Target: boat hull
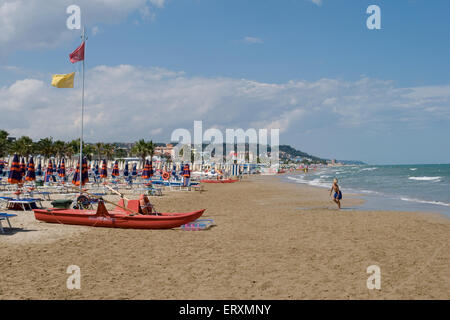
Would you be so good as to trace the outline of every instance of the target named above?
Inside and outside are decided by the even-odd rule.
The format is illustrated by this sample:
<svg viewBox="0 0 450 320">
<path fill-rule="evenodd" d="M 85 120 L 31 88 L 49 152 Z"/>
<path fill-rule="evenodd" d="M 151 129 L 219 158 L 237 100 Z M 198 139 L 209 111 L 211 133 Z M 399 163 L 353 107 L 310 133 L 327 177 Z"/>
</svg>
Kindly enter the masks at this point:
<svg viewBox="0 0 450 320">
<path fill-rule="evenodd" d="M 208 180 L 204 179 L 206 180 L 201 180 L 202 183 L 233 183 L 239 181 L 237 180 L 228 179 L 226 180 Z"/>
<path fill-rule="evenodd" d="M 109 211 L 107 215 L 99 215 L 95 210 L 55 209 L 35 209 L 34 213 L 37 220 L 49 223 L 55 223 L 96 227 L 120 228 L 135 229 L 169 229 L 179 227 L 184 224 L 191 222 L 201 217 L 205 209 L 188 213 L 162 213 L 158 216 L 150 215 L 130 215 L 121 211 Z"/>
</svg>

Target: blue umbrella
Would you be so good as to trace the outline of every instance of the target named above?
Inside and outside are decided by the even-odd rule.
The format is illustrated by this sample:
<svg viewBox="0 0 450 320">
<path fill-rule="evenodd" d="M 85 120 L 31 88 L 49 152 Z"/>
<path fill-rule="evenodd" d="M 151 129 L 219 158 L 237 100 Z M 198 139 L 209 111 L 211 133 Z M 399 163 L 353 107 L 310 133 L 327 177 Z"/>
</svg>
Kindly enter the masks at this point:
<svg viewBox="0 0 450 320">
<path fill-rule="evenodd" d="M 38 176 L 42 176 L 43 174 L 41 162 L 40 160 L 37 167 L 36 174 Z"/>
<path fill-rule="evenodd" d="M 133 166 L 132 171 L 132 176 L 137 176 L 137 166 L 136 162 Z"/>
<path fill-rule="evenodd" d="M 82 161 L 81 172 L 81 185 L 84 185 L 88 182 L 89 182 L 88 173 L 87 159 L 85 158 L 84 157 Z M 78 162 L 77 166 L 76 171 L 73 177 L 72 183 L 77 186 L 79 186 L 80 184 L 80 165 Z"/>
<path fill-rule="evenodd" d="M 176 165 L 173 165 L 172 176 L 176 176 Z"/>
<path fill-rule="evenodd" d="M 8 179 L 8 183 L 13 184 L 17 184 L 21 182 L 22 181 L 22 177 L 19 160 L 19 156 L 16 154 L 15 153 L 10 169 Z"/>
<path fill-rule="evenodd" d="M 26 169 L 25 158 L 22 158 L 20 165 L 20 169 L 22 177 L 23 178 L 24 178 L 26 173 Z"/>
<path fill-rule="evenodd" d="M 53 181 L 54 180 L 53 173 L 54 172 L 53 165 L 51 159 L 50 159 L 48 163 L 48 164 L 44 180 L 46 181 L 44 182 L 49 182 L 50 180 L 51 177 Z"/>
<path fill-rule="evenodd" d="M 5 162 L 2 160 L 0 160 L 0 176 L 3 175 L 3 170 L 5 166 Z"/>
<path fill-rule="evenodd" d="M 99 168 L 98 161 L 95 166 L 94 171 L 95 176 L 98 176 L 99 174 Z"/>
<path fill-rule="evenodd" d="M 118 165 L 118 161 L 115 161 L 115 162 L 112 173 L 111 175 L 116 177 L 120 175 Z"/>
<path fill-rule="evenodd" d="M 108 173 L 107 169 L 107 165 L 106 160 L 103 160 L 102 167 L 100 173 L 100 177 L 103 178 L 107 178 Z"/>
<path fill-rule="evenodd" d="M 151 165 L 148 160 L 146 160 L 144 168 L 142 172 L 142 175 L 141 175 L 143 179 L 150 179 L 152 174 L 151 173 Z"/>
<path fill-rule="evenodd" d="M 66 176 L 65 162 L 65 160 L 63 157 L 62 160 L 61 160 L 58 172 L 59 177 L 63 178 L 64 180 Z"/>
<path fill-rule="evenodd" d="M 35 171 L 33 157 L 30 157 L 26 174 L 25 180 L 28 181 L 32 181 L 36 180 L 36 176 Z"/>
<path fill-rule="evenodd" d="M 129 174 L 129 170 L 128 163 L 126 163 L 124 169 L 123 174 L 126 178 Z"/>
</svg>

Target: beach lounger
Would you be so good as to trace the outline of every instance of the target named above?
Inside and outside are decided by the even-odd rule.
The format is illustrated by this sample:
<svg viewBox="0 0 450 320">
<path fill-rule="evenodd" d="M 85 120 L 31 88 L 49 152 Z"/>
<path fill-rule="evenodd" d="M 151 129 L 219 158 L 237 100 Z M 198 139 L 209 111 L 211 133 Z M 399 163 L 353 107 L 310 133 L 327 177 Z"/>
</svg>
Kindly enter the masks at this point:
<svg viewBox="0 0 450 320">
<path fill-rule="evenodd" d="M 6 209 L 8 204 L 9 199 L 10 200 L 13 200 L 13 198 L 9 197 L 2 197 L 4 196 L 0 197 L 0 206 L 4 209 Z"/>
<path fill-rule="evenodd" d="M 12 227 L 9 218 L 17 216 L 18 215 L 5 213 L 0 213 L 0 231 L 3 235 L 5 233 L 2 224 L 2 220 L 6 220 L 8 224 L 10 229 L 12 229 Z"/>
<path fill-rule="evenodd" d="M 10 210 L 21 210 L 25 211 L 29 210 L 32 211 L 33 209 L 37 209 L 37 203 L 39 203 L 39 205 L 42 209 L 41 199 L 10 199 L 12 200 L 8 200 L 7 209 Z"/>
<path fill-rule="evenodd" d="M 148 191 L 151 196 L 160 196 L 164 195 L 162 193 L 162 189 L 160 188 L 155 188 L 153 187 L 148 190 L 150 191 Z"/>
</svg>

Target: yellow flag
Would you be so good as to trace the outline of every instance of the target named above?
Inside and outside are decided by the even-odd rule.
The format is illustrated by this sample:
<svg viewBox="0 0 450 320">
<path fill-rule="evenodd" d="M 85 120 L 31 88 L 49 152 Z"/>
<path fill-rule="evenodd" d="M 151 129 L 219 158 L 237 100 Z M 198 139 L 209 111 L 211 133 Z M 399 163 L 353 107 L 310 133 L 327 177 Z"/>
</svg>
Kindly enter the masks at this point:
<svg viewBox="0 0 450 320">
<path fill-rule="evenodd" d="M 75 72 L 68 74 L 57 75 L 53 75 L 51 84 L 55 87 L 60 88 L 73 88 L 74 86 L 74 80 Z"/>
</svg>

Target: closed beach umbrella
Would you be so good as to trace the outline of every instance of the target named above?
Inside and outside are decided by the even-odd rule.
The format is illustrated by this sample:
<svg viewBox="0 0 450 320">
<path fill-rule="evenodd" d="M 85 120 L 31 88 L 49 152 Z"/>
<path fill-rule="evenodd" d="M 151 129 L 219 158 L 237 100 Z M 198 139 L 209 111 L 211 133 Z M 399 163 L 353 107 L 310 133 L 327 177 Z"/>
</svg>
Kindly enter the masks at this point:
<svg viewBox="0 0 450 320">
<path fill-rule="evenodd" d="M 65 160 L 64 158 L 61 160 L 59 172 L 58 173 L 59 177 L 64 178 L 65 178 L 66 174 L 65 164 Z"/>
<path fill-rule="evenodd" d="M 123 174 L 125 177 L 129 176 L 129 168 L 128 163 L 126 163 L 124 169 Z"/>
<path fill-rule="evenodd" d="M 97 176 L 99 175 L 99 166 L 97 161 L 94 169 L 94 173 L 96 177 Z"/>
<path fill-rule="evenodd" d="M 44 181 L 47 182 L 51 181 L 50 180 L 50 177 L 54 176 L 53 175 L 53 165 L 51 160 L 49 160 L 47 168 L 45 175 Z"/>
<path fill-rule="evenodd" d="M 88 167 L 87 160 L 88 159 L 84 158 L 82 164 L 82 185 L 87 184 L 85 183 L 89 182 Z"/>
<path fill-rule="evenodd" d="M 22 177 L 23 178 L 24 178 L 26 173 L 26 169 L 25 158 L 22 158 L 20 165 L 20 170 Z"/>
<path fill-rule="evenodd" d="M 136 162 L 133 166 L 132 171 L 132 176 L 137 176 L 137 166 Z"/>
<path fill-rule="evenodd" d="M 112 173 L 111 175 L 115 177 L 119 176 L 120 172 L 119 174 L 118 161 L 115 161 L 115 162 Z"/>
<path fill-rule="evenodd" d="M 145 179 L 149 179 L 150 177 L 150 165 L 147 159 L 146 161 L 143 172 L 142 173 L 142 178 Z"/>
<path fill-rule="evenodd" d="M 148 167 L 149 172 L 149 176 L 152 177 L 154 173 L 152 160 L 150 160 L 149 163 L 149 169 Z"/>
<path fill-rule="evenodd" d="M 32 181 L 36 180 L 36 177 L 34 164 L 33 157 L 30 157 L 28 164 L 27 169 L 25 180 L 28 181 Z"/>
<path fill-rule="evenodd" d="M 40 160 L 37 167 L 36 174 L 38 176 L 42 176 L 43 174 L 41 162 Z"/>
<path fill-rule="evenodd" d="M 81 179 L 81 185 L 85 185 L 88 181 L 89 182 L 88 176 L 88 172 L 87 161 L 85 157 L 82 162 Z M 80 167 L 79 162 L 78 162 L 74 176 L 72 182 L 74 185 L 79 186 L 80 184 Z"/>
<path fill-rule="evenodd" d="M 100 173 L 100 177 L 103 178 L 107 178 L 108 174 L 107 165 L 106 160 L 103 160 L 102 167 Z"/>
<path fill-rule="evenodd" d="M 0 160 L 0 176 L 3 175 L 3 171 L 5 167 L 5 162 L 4 160 Z"/>
<path fill-rule="evenodd" d="M 172 176 L 176 176 L 176 165 L 175 164 L 173 165 Z"/>
<path fill-rule="evenodd" d="M 185 164 L 184 166 L 182 175 L 185 177 L 189 178 L 191 175 L 189 164 Z"/>
<path fill-rule="evenodd" d="M 19 158 L 17 154 L 15 154 L 10 168 L 8 179 L 8 183 L 12 184 L 16 184 L 21 183 L 22 179 L 20 168 Z"/>
</svg>

